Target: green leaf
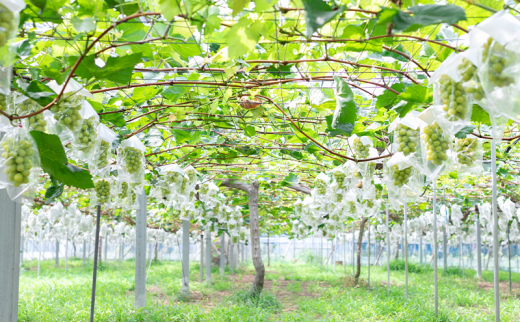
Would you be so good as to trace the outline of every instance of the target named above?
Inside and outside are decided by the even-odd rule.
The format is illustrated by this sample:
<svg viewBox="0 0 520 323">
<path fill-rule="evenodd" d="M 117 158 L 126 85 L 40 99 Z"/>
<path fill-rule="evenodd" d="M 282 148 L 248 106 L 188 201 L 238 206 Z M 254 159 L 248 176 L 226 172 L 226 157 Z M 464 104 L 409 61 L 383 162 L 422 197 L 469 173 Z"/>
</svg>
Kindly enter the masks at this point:
<svg viewBox="0 0 520 323">
<path fill-rule="evenodd" d="M 157 3 L 157 9 L 166 19 L 170 21 L 174 20 L 175 17 L 181 13 L 180 8 L 180 0 L 158 0 Z"/>
<path fill-rule="evenodd" d="M 64 184 L 62 183 L 57 182 L 53 177 L 51 177 L 52 185 L 46 190 L 45 195 L 46 200 L 45 203 L 47 205 L 54 202 L 56 198 L 57 198 L 62 195 L 62 194 L 64 190 Z"/>
<path fill-rule="evenodd" d="M 142 62 L 142 53 L 137 53 L 119 57 L 109 57 L 106 62 L 105 66 L 100 67 L 95 64 L 95 55 L 91 55 L 84 58 L 76 70 L 76 74 L 81 77 L 88 79 L 93 77 L 99 80 L 109 80 L 123 85 L 131 81 L 132 73 L 136 64 Z"/>
<path fill-rule="evenodd" d="M 165 98 L 169 100 L 174 101 L 178 100 L 181 96 L 189 91 L 188 87 L 175 86 L 171 86 L 169 87 L 163 91 L 161 95 Z"/>
<path fill-rule="evenodd" d="M 46 0 L 30 0 L 31 3 L 35 6 L 40 9 L 40 14 L 44 12 L 45 8 L 46 8 L 47 2 Z"/>
<path fill-rule="evenodd" d="M 450 24 L 454 24 L 462 20 L 466 20 L 466 17 L 464 9 L 458 6 L 452 5 L 423 5 L 410 7 L 408 9 L 413 15 L 396 9 L 386 8 L 377 13 L 378 25 L 393 23 L 393 30 L 408 32 L 416 31 L 422 27 L 432 25 L 443 23 Z"/>
<path fill-rule="evenodd" d="M 347 82 L 342 78 L 335 76 L 334 77 L 336 88 L 336 108 L 332 120 L 331 124 L 329 128 L 341 131 L 348 135 L 352 134 L 357 117 L 358 108 L 354 100 L 354 95 Z"/>
<path fill-rule="evenodd" d="M 44 66 L 40 66 L 41 70 L 41 74 L 46 77 L 56 80 L 57 83 L 61 85 L 64 81 L 68 74 L 68 72 L 63 72 L 62 69 L 62 64 L 59 60 L 55 59 L 53 59 L 49 64 Z"/>
<path fill-rule="evenodd" d="M 296 174 L 292 173 L 291 173 L 283 179 L 280 183 L 281 186 L 291 186 L 299 183 L 299 178 Z"/>
<path fill-rule="evenodd" d="M 477 127 L 473 125 L 467 125 L 455 134 L 455 137 L 461 139 L 468 137 L 466 136 L 473 132 L 473 130 Z"/>
<path fill-rule="evenodd" d="M 30 131 L 30 133 L 37 145 L 42 169 L 53 178 L 62 183 L 68 186 L 84 189 L 94 188 L 94 185 L 91 174 L 85 170 L 72 165 L 68 164 L 68 160 L 63 147 L 59 138 L 57 135 L 48 134 L 38 131 Z"/>
<path fill-rule="evenodd" d="M 306 29 L 305 33 L 306 37 L 310 38 L 316 31 L 324 25 L 329 22 L 333 19 L 344 10 L 344 6 L 339 7 L 338 9 L 333 11 L 331 7 L 325 2 L 321 0 L 302 0 L 304 7 L 305 12 L 304 16 L 306 24 Z"/>
<path fill-rule="evenodd" d="M 315 143 L 311 142 L 307 144 L 304 149 L 308 152 L 310 153 L 314 153 L 322 150 L 318 147 Z"/>
<path fill-rule="evenodd" d="M 420 105 L 417 104 L 412 102 L 408 102 L 408 103 L 400 105 L 394 108 L 394 112 L 395 110 L 399 115 L 400 118 L 403 118 L 405 115 L 416 107 Z"/>
<path fill-rule="evenodd" d="M 251 20 L 243 16 L 229 31 L 226 36 L 228 47 L 228 55 L 230 58 L 241 57 L 245 54 L 249 53 L 254 49 L 256 44 L 257 44 L 261 34 L 260 30 L 262 29 L 262 23 L 258 21 L 253 23 Z"/>
<path fill-rule="evenodd" d="M 425 104 L 432 102 L 432 91 L 428 88 L 419 84 L 414 84 L 414 85 L 407 87 L 403 93 L 399 97 L 399 99 L 409 102 Z"/>
<path fill-rule="evenodd" d="M 115 113 L 100 115 L 100 119 L 103 120 L 104 120 L 112 124 L 117 127 L 124 127 L 126 124 L 126 122 L 122 112 L 120 113 Z"/>
<path fill-rule="evenodd" d="M 255 136 L 256 132 L 255 128 L 252 126 L 247 126 L 244 130 L 245 135 L 249 137 L 251 137 Z"/>
<path fill-rule="evenodd" d="M 17 82 L 13 83 L 14 87 L 23 94 L 28 97 L 40 104 L 41 106 L 45 106 L 52 102 L 57 96 L 55 92 L 46 85 L 38 81 L 31 81 L 29 84 L 25 83 L 20 79 L 18 79 Z"/>
<path fill-rule="evenodd" d="M 489 126 L 491 125 L 490 118 L 488 112 L 483 109 L 479 106 L 475 104 L 474 103 L 472 110 L 471 121 L 474 122 L 481 123 Z"/>
<path fill-rule="evenodd" d="M 243 10 L 250 2 L 250 0 L 232 0 L 230 1 L 228 0 L 228 4 L 231 9 L 232 7 L 233 12 L 233 16 L 235 16 Z"/>
</svg>

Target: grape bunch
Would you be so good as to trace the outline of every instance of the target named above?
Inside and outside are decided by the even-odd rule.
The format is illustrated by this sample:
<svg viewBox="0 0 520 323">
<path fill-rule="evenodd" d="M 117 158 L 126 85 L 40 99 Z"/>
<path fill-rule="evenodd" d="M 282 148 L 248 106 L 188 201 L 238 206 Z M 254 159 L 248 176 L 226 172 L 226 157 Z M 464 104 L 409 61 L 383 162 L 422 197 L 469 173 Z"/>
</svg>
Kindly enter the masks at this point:
<svg viewBox="0 0 520 323">
<path fill-rule="evenodd" d="M 79 148 L 79 150 L 86 154 L 90 153 L 95 146 L 95 142 L 97 138 L 97 134 L 95 120 L 94 118 L 90 118 L 83 121 L 81 126 L 77 135 L 77 141 Z"/>
<path fill-rule="evenodd" d="M 80 127 L 82 118 L 79 112 L 82 109 L 81 98 L 74 96 L 68 96 L 60 99 L 60 101 L 56 104 L 51 107 L 51 111 L 54 113 L 54 117 L 62 127 L 63 126 L 70 130 L 74 130 Z"/>
<path fill-rule="evenodd" d="M 188 177 L 187 181 L 185 178 L 182 182 L 181 187 L 181 193 L 185 193 L 186 187 L 187 189 L 188 184 L 194 182 L 196 179 L 196 173 L 194 169 L 192 168 L 190 168 L 186 170 L 186 174 Z"/>
<path fill-rule="evenodd" d="M 202 183 L 200 190 L 202 194 L 203 195 L 207 195 L 208 191 L 209 191 L 209 187 L 208 183 L 204 183 L 203 185 Z"/>
<path fill-rule="evenodd" d="M 327 191 L 327 185 L 324 180 L 320 179 L 316 179 L 315 182 L 315 186 L 319 195 L 325 195 Z"/>
<path fill-rule="evenodd" d="M 359 138 L 355 138 L 354 141 L 353 146 L 354 144 L 354 152 L 359 156 L 357 157 L 363 158 L 363 159 L 368 157 L 369 155 L 369 150 L 370 146 L 368 145 L 363 145 L 362 141 Z"/>
<path fill-rule="evenodd" d="M 467 114 L 470 106 L 468 104 L 466 98 L 466 94 L 462 82 L 456 82 L 451 79 L 447 74 L 443 74 L 439 80 L 440 86 L 442 105 L 443 110 L 447 113 L 447 120 L 452 121 L 463 120 Z"/>
<path fill-rule="evenodd" d="M 123 154 L 124 158 L 126 171 L 130 174 L 134 174 L 138 172 L 141 168 L 143 166 L 142 159 L 143 154 L 142 151 L 136 148 L 132 147 L 125 147 L 123 150 Z"/>
<path fill-rule="evenodd" d="M 8 175 L 8 180 L 13 183 L 15 187 L 19 187 L 20 185 L 29 183 L 29 177 L 32 166 L 32 159 L 34 152 L 30 141 L 21 139 L 23 140 L 16 141 L 14 137 L 6 137 L 2 142 L 3 151 L 2 156 L 5 160 L 4 165 L 6 167 L 4 170 L 4 174 Z"/>
<path fill-rule="evenodd" d="M 398 145 L 397 152 L 403 152 L 404 155 L 407 156 L 412 153 L 415 153 L 418 144 L 419 134 L 419 130 L 414 130 L 407 126 L 402 124 L 398 124 L 396 130 L 397 135 L 396 137 L 396 141 Z"/>
<path fill-rule="evenodd" d="M 401 170 L 400 171 L 398 165 L 393 165 L 391 167 L 393 183 L 394 186 L 401 187 L 407 183 L 412 173 L 412 166 L 410 166 Z"/>
<path fill-rule="evenodd" d="M 27 118 L 29 125 L 29 129 L 44 132 L 46 132 L 46 128 L 47 122 L 44 117 L 42 112 L 41 113 L 28 118 Z"/>
<path fill-rule="evenodd" d="M 427 156 L 427 160 L 436 165 L 442 165 L 442 163 L 448 159 L 447 151 L 449 148 L 449 142 L 444 133 L 436 122 L 434 124 L 426 126 L 423 130 L 422 138 L 425 140 L 426 144 Z"/>
<path fill-rule="evenodd" d="M 477 78 L 477 73 L 476 75 L 477 68 L 471 61 L 466 58 L 463 58 L 461 63 L 458 68 L 462 76 L 463 82 L 463 87 L 466 93 L 472 94 L 474 99 L 478 101 L 483 100 L 484 94 L 481 84 Z"/>
<path fill-rule="evenodd" d="M 106 180 L 100 180 L 95 183 L 95 190 L 98 201 L 98 203 L 103 204 L 107 203 L 109 201 L 110 195 L 110 182 Z"/>
<path fill-rule="evenodd" d="M 0 93 L 0 110 L 5 111 L 7 108 L 8 102 L 7 104 L 8 97 L 5 95 Z"/>
<path fill-rule="evenodd" d="M 343 195 L 340 193 L 334 193 L 334 202 L 338 203 L 342 202 L 343 198 Z"/>
<path fill-rule="evenodd" d="M 476 155 L 478 147 L 478 143 L 477 138 L 466 138 L 464 139 L 457 139 L 457 157 L 459 163 L 468 166 L 472 166 L 476 159 Z"/>
<path fill-rule="evenodd" d="M 10 38 L 12 38 L 17 26 L 15 24 L 15 19 L 13 14 L 10 10 L 0 3 L 0 48 L 6 45 Z"/>
<path fill-rule="evenodd" d="M 97 159 L 97 164 L 98 168 L 103 168 L 107 166 L 108 166 L 109 162 L 108 158 L 111 147 L 111 144 L 104 140 L 100 140 L 100 150 Z"/>
<path fill-rule="evenodd" d="M 499 87 L 503 87 L 511 84 L 515 81 L 512 77 L 503 75 L 502 74 L 505 68 L 513 62 L 507 51 L 504 47 L 497 42 L 494 42 L 492 38 L 489 38 L 487 42 L 483 45 L 482 58 L 484 63 L 488 62 L 489 67 L 491 68 L 490 73 L 488 76 L 489 80 L 494 84 Z"/>
<path fill-rule="evenodd" d="M 337 214 L 332 215 L 331 218 L 331 219 L 335 221 L 339 221 L 339 214 L 335 213 Z"/>
<path fill-rule="evenodd" d="M 178 184 L 182 182 L 184 178 L 183 177 L 180 173 L 172 171 L 169 171 L 165 173 L 165 179 L 166 183 L 171 184 Z"/>
<path fill-rule="evenodd" d="M 371 200 L 365 200 L 366 204 L 367 207 L 370 208 L 374 207 L 374 202 Z"/>
<path fill-rule="evenodd" d="M 356 206 L 354 201 L 347 201 L 347 205 L 346 203 L 347 208 L 347 212 L 351 213 L 352 214 L 356 212 Z"/>
<path fill-rule="evenodd" d="M 126 182 L 122 182 L 121 185 L 121 191 L 118 195 L 119 198 L 122 199 L 127 198 L 128 196 L 128 183 Z"/>
<path fill-rule="evenodd" d="M 339 189 L 344 189 L 345 187 L 345 180 L 346 176 L 345 173 L 344 173 L 340 171 L 335 171 L 333 174 L 335 180 Z"/>
</svg>

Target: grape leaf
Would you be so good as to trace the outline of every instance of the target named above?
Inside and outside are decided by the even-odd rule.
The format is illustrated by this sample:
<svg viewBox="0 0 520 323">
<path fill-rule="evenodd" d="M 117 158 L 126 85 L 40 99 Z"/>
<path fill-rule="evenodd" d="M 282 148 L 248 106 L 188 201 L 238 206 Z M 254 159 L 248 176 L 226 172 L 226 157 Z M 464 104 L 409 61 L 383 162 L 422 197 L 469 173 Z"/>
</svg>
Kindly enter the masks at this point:
<svg viewBox="0 0 520 323">
<path fill-rule="evenodd" d="M 52 177 L 63 184 L 81 189 L 85 189 L 94 188 L 94 185 L 91 174 L 85 170 L 72 165 L 68 164 L 68 160 L 58 135 L 48 134 L 38 131 L 30 131 L 30 133 L 37 145 L 42 169 Z"/>
<path fill-rule="evenodd" d="M 340 6 L 338 9 L 334 10 L 325 2 L 321 0 L 301 0 L 304 6 L 305 12 L 304 16 L 305 18 L 306 26 L 305 37 L 311 37 L 314 33 L 314 32 L 333 19 L 339 14 L 345 10 L 344 6 Z"/>
</svg>

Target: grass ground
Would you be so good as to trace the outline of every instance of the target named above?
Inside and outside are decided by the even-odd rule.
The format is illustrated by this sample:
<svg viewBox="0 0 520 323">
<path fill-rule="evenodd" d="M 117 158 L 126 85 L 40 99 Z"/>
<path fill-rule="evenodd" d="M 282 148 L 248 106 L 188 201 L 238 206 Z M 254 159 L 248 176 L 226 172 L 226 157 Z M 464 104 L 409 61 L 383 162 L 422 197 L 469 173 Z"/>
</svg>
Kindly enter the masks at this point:
<svg viewBox="0 0 520 323">
<path fill-rule="evenodd" d="M 386 267 L 372 267 L 370 290 L 367 281 L 367 268 L 363 268 L 361 281 L 354 287 L 350 275 L 352 268 L 347 266 L 347 276 L 343 272 L 343 267 L 337 265 L 336 272 L 308 264 L 272 263 L 266 270 L 265 292 L 259 300 L 249 299 L 246 292 L 251 283 L 254 273 L 252 266 L 248 266 L 233 275 L 219 276 L 217 267 L 212 270 L 212 284 L 200 283 L 199 264 L 194 262 L 190 267 L 190 296 L 181 294 L 181 264 L 177 262 L 157 262 L 152 264 L 147 278 L 147 307 L 136 311 L 133 305 L 134 275 L 134 265 L 132 260 L 127 260 L 120 265 L 114 262 L 102 263 L 98 272 L 96 303 L 96 321 L 494 321 L 492 272 L 485 272 L 482 280 L 476 280 L 474 271 L 466 270 L 464 280 L 460 271 L 452 267 L 445 273 L 439 270 L 439 315 L 435 318 L 433 304 L 433 271 L 427 267 L 415 266 L 409 277 L 409 300 L 404 297 L 404 274 L 401 264 L 397 263 L 392 266 L 390 295 L 386 292 Z M 71 259 L 68 264 L 69 269 L 66 274 L 63 267 L 55 268 L 52 260 L 42 261 L 41 278 L 37 278 L 37 263 L 33 261 L 25 262 L 20 280 L 19 321 L 89 321 L 92 270 L 83 267 L 80 259 Z M 506 272 L 501 273 L 501 320 L 506 321 L 520 321 L 520 274 L 513 274 L 513 293 L 509 293 Z"/>
</svg>

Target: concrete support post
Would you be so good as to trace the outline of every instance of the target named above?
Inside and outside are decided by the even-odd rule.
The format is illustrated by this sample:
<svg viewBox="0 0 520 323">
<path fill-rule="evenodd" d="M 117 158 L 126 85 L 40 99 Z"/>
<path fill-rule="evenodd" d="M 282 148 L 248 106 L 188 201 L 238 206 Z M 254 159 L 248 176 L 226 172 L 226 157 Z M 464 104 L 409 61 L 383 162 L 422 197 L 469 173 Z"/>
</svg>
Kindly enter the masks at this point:
<svg viewBox="0 0 520 323">
<path fill-rule="evenodd" d="M 135 299 L 134 304 L 136 308 L 141 308 L 146 306 L 146 249 L 147 233 L 146 229 L 147 217 L 147 197 L 144 191 L 138 194 L 138 198 L 139 208 L 136 212 L 136 236 L 135 269 Z"/>
<path fill-rule="evenodd" d="M 478 278 L 482 278 L 482 268 L 481 251 L 482 247 L 481 240 L 481 230 L 479 218 L 478 214 L 476 220 L 475 226 L 476 224 L 476 244 L 477 264 L 477 276 Z"/>
<path fill-rule="evenodd" d="M 211 233 L 209 227 L 206 230 L 206 283 L 210 284 L 211 282 L 211 242 Z"/>
<path fill-rule="evenodd" d="M 9 197 L 6 189 L 0 190 L 0 203 L 1 207 L 0 212 L 0 284 L 0 321 L 6 322 L 13 321 L 18 321 L 19 276 L 20 262 L 21 205 L 12 201 Z"/>
<path fill-rule="evenodd" d="M 224 275 L 225 273 L 225 235 L 223 231 L 221 234 L 220 254 L 220 275 Z"/>
<path fill-rule="evenodd" d="M 186 220 L 182 220 L 182 228 L 183 232 L 182 241 L 182 259 L 183 257 L 182 266 L 182 286 L 181 291 L 185 293 L 189 293 L 189 238 L 189 234 L 190 222 Z"/>
<path fill-rule="evenodd" d="M 60 244 L 59 246 L 59 241 L 60 240 L 56 239 L 55 244 L 55 268 L 59 267 L 59 250 Z"/>
</svg>

